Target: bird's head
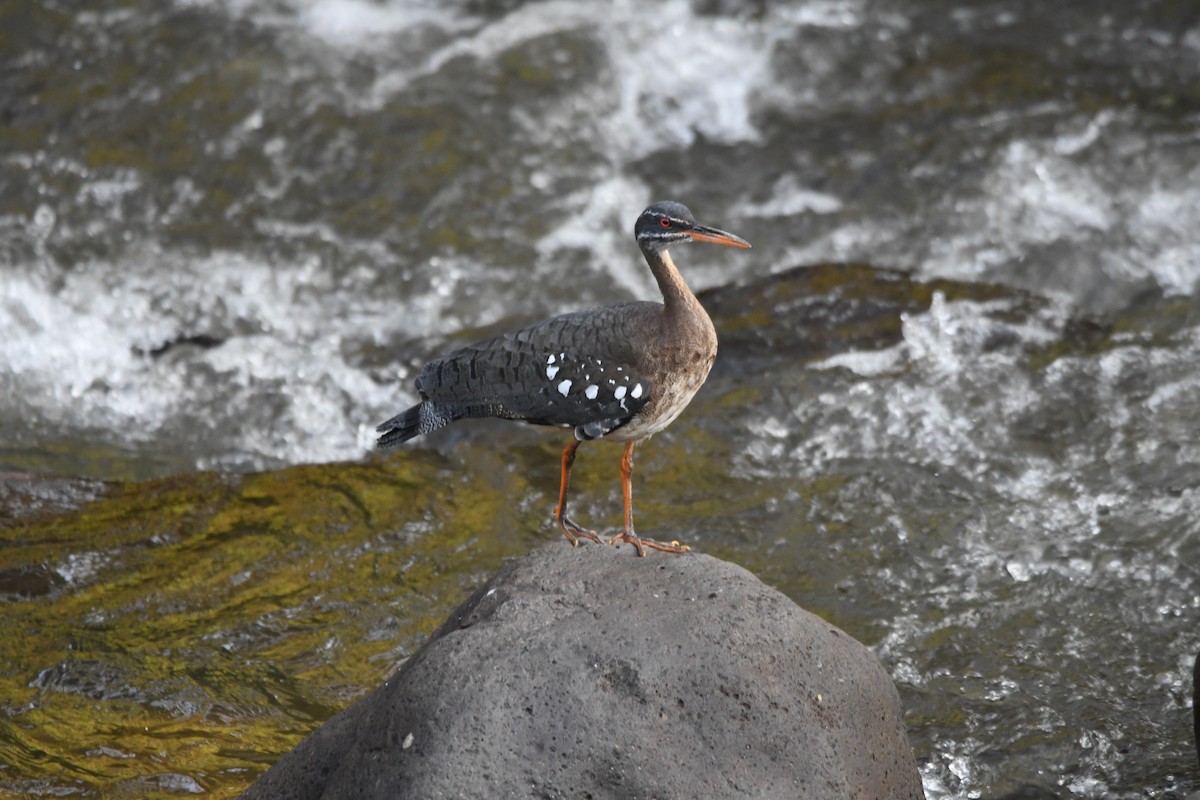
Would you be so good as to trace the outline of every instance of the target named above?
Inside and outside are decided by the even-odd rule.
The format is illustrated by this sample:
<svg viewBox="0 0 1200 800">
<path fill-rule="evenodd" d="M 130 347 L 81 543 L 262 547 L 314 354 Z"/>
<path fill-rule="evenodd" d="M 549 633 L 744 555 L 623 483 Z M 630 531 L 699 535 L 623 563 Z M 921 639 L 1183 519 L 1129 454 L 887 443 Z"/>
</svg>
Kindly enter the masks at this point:
<svg viewBox="0 0 1200 800">
<path fill-rule="evenodd" d="M 639 216 L 635 224 L 635 235 L 639 245 L 645 250 L 661 251 L 673 244 L 698 241 L 749 249 L 750 244 L 736 235 L 697 223 L 689 209 L 680 203 L 668 201 L 661 201 L 651 205 Z"/>
</svg>

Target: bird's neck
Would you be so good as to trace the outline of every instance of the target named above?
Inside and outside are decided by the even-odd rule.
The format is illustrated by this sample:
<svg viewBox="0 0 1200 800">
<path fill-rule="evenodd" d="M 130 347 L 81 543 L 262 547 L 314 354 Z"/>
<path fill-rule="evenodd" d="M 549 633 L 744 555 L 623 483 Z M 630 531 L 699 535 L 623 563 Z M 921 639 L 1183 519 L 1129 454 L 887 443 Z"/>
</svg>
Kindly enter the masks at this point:
<svg viewBox="0 0 1200 800">
<path fill-rule="evenodd" d="M 659 335 L 662 341 L 671 343 L 669 351 L 662 356 L 664 363 L 672 363 L 678 359 L 684 359 L 681 369 L 699 369 L 696 364 L 702 364 L 705 375 L 716 353 L 717 341 L 714 327 L 706 311 L 682 278 L 667 251 L 646 250 L 645 255 L 663 296 L 663 307 Z"/>
<path fill-rule="evenodd" d="M 699 306 L 698 301 L 679 273 L 668 251 L 661 250 L 645 249 L 644 254 L 661 292 L 665 309 L 669 315 L 692 311 Z"/>
</svg>

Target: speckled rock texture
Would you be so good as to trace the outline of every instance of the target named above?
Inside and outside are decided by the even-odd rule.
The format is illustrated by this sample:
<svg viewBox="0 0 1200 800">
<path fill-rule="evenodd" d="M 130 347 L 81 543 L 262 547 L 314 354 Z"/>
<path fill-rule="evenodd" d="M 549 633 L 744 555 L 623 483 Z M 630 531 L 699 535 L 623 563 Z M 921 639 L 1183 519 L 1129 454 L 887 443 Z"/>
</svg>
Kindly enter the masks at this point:
<svg viewBox="0 0 1200 800">
<path fill-rule="evenodd" d="M 923 797 L 919 774 L 904 730 L 898 696 L 888 675 L 861 644 L 733 564 L 698 554 L 634 556 L 632 549 L 554 542 L 507 566 L 471 597 L 387 683 L 326 723 L 258 780 L 244 798 L 814 798 L 880 800 Z"/>
</svg>

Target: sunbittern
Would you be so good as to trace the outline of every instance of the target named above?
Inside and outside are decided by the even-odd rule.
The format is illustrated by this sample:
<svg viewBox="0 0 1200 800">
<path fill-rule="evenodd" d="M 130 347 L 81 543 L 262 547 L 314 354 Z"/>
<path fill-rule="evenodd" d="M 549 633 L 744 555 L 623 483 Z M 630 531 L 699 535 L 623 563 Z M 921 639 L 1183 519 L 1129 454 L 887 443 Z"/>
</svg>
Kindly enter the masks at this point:
<svg viewBox="0 0 1200 800">
<path fill-rule="evenodd" d="M 674 553 L 686 552 L 687 546 L 637 537 L 633 526 L 631 477 L 635 444 L 666 428 L 684 409 L 705 380 L 715 360 L 718 339 L 709 316 L 683 280 L 668 253 L 668 246 L 696 241 L 746 248 L 750 243 L 732 234 L 698 224 L 687 207 L 675 202 L 658 202 L 645 209 L 635 223 L 635 236 L 662 294 L 663 302 L 628 302 L 568 313 L 507 334 L 449 352 L 424 366 L 414 383 L 422 401 L 380 425 L 379 448 L 398 444 L 465 418 L 496 417 L 574 429 L 574 437 L 562 451 L 559 495 L 553 518 L 574 546 L 580 537 L 599 543 L 597 532 L 579 526 L 567 514 L 567 496 L 572 466 L 581 441 L 603 439 L 626 443 L 620 469 L 624 503 L 624 529 L 608 543 L 630 542 L 642 557 L 646 547 Z"/>
</svg>

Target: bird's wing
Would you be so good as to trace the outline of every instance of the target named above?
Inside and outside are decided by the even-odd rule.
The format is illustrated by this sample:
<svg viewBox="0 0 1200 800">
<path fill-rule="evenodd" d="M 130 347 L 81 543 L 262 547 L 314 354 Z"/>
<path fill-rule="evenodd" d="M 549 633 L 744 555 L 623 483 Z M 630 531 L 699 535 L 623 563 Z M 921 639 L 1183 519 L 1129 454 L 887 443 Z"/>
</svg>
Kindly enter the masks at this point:
<svg viewBox="0 0 1200 800">
<path fill-rule="evenodd" d="M 417 379 L 417 387 L 424 397 L 438 404 L 454 406 L 465 416 L 495 416 L 566 427 L 582 427 L 581 435 L 593 439 L 624 425 L 646 405 L 652 387 L 649 378 L 636 369 L 636 332 L 653 322 L 661 306 L 654 303 L 626 303 L 562 315 L 517 331 L 455 350 L 426 365 Z"/>
</svg>

